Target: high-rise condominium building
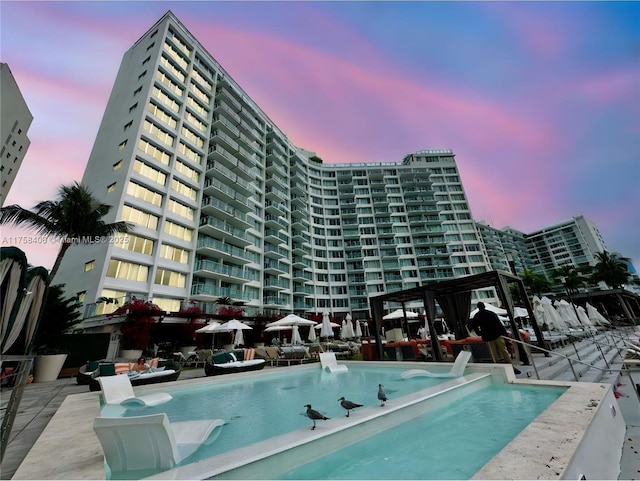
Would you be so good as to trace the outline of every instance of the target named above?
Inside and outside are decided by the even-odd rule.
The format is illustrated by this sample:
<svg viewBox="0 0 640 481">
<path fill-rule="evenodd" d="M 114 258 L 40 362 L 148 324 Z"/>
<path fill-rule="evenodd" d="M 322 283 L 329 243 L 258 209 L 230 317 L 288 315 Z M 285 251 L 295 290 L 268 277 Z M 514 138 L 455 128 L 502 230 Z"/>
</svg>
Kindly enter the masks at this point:
<svg viewBox="0 0 640 481">
<path fill-rule="evenodd" d="M 527 247 L 530 256 L 533 263 L 532 268 L 536 271 L 550 277 L 554 269 L 567 264 L 575 266 L 595 265 L 597 261 L 595 255 L 607 250 L 606 245 L 596 225 L 591 221 L 583 216 L 576 216 L 569 220 L 550 226 L 546 227 L 526 235 Z"/>
<path fill-rule="evenodd" d="M 27 133 L 33 119 L 32 115 L 23 97 L 9 66 L 5 63 L 0 63 L 0 137 L 1 141 L 0 154 L 0 207 L 4 205 L 8 194 L 30 144 Z"/>
<path fill-rule="evenodd" d="M 483 242 L 492 269 L 511 271 L 520 274 L 526 268 L 552 279 L 556 269 L 566 265 L 575 267 L 592 266 L 597 264 L 596 255 L 607 250 L 605 243 L 596 225 L 591 221 L 583 216 L 577 216 L 569 220 L 528 233 L 524 233 L 511 228 L 496 229 L 482 222 L 477 222 L 477 228 Z"/>
<path fill-rule="evenodd" d="M 243 302 L 247 314 L 289 312 L 367 315 L 369 295 L 414 287 L 424 282 L 487 271 L 488 263 L 482 249 L 452 151 L 428 150 L 413 153 L 395 163 L 327 164 L 311 152 L 295 146 L 190 33 L 169 11 L 125 53 L 82 181 L 100 201 L 114 206 L 106 221 L 124 220 L 135 226 L 129 235 L 70 248 L 54 281 L 66 284 L 68 294 L 80 296 L 87 306 L 87 315 L 104 313 L 115 308 L 97 299 L 124 299 L 132 295 L 152 300 L 166 311 L 178 311 L 185 300 L 200 301 L 207 312 L 214 312 L 216 300 Z M 491 290 L 476 295 L 491 299 Z"/>
</svg>

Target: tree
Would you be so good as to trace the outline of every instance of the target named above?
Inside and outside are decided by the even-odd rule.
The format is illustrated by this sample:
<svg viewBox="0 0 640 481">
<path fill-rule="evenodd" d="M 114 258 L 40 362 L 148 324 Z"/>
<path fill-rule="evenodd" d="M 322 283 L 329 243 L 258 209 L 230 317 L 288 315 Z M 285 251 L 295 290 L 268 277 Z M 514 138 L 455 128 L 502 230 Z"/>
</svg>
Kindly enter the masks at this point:
<svg viewBox="0 0 640 481">
<path fill-rule="evenodd" d="M 82 320 L 82 316 L 79 310 L 82 304 L 74 297 L 64 299 L 64 284 L 59 284 L 48 287 L 40 322 L 34 338 L 34 344 L 36 351 L 42 354 L 50 354 L 59 353 L 65 350 L 64 341 L 64 335 L 71 332 L 74 326 Z"/>
<path fill-rule="evenodd" d="M 620 254 L 603 251 L 595 255 L 597 263 L 593 268 L 592 279 L 596 282 L 603 282 L 613 289 L 621 288 L 623 284 L 628 283 L 631 276 L 627 267 L 628 258 L 622 257 Z"/>
<path fill-rule="evenodd" d="M 532 270 L 527 268 L 526 267 L 520 277 L 525 285 L 525 286 L 532 294 L 537 295 L 541 297 L 543 293 L 549 290 L 551 286 L 550 281 L 543 274 L 539 274 Z"/>
<path fill-rule="evenodd" d="M 578 292 L 579 288 L 584 286 L 586 284 L 585 280 L 581 275 L 580 270 L 570 264 L 565 264 L 555 269 L 552 274 L 552 277 L 556 283 L 562 285 L 566 290 L 568 294 L 574 293 Z"/>
<path fill-rule="evenodd" d="M 24 209 L 18 205 L 6 206 L 0 210 L 0 224 L 12 224 L 25 227 L 38 235 L 53 239 L 63 241 L 49 276 L 53 279 L 68 248 L 74 243 L 102 242 L 117 233 L 127 233 L 130 229 L 129 224 L 122 221 L 106 224 L 103 219 L 110 210 L 111 206 L 98 202 L 87 188 L 76 182 L 70 185 L 63 185 L 59 187 L 57 200 L 51 201 L 41 201 L 31 210 Z"/>
</svg>

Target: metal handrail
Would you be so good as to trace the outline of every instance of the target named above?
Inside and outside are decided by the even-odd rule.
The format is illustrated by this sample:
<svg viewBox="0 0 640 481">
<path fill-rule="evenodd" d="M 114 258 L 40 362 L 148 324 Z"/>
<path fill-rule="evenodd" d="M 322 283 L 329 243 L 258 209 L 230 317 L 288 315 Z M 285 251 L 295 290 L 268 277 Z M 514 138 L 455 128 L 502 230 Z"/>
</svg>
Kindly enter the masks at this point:
<svg viewBox="0 0 640 481">
<path fill-rule="evenodd" d="M 576 382 L 579 382 L 578 376 L 574 368 L 573 363 L 574 362 L 587 366 L 591 369 L 595 369 L 604 372 L 612 373 L 612 369 L 607 364 L 608 368 L 604 369 L 594 366 L 589 363 L 582 361 L 578 359 L 574 359 L 569 356 L 548 350 L 532 344 L 521 341 L 505 336 L 500 336 L 507 341 L 514 342 L 522 344 L 531 360 L 531 364 L 533 367 L 537 379 L 541 380 L 536 366 L 528 350 L 532 348 L 536 349 L 540 351 L 566 359 L 568 362 Z"/>
</svg>

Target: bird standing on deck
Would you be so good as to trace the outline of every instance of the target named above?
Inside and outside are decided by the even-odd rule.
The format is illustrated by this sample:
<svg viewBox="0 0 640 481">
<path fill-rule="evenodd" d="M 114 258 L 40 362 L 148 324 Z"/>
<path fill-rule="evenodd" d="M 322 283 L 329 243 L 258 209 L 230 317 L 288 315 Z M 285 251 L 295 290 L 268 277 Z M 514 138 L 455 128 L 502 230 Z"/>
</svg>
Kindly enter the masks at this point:
<svg viewBox="0 0 640 481">
<path fill-rule="evenodd" d="M 319 412 L 313 409 L 311 405 L 307 404 L 303 407 L 306 407 L 306 416 L 312 420 L 313 421 L 313 425 L 311 429 L 314 430 L 316 426 L 316 420 L 328 420 L 329 418 L 323 415 Z"/>
<path fill-rule="evenodd" d="M 379 384 L 378 388 L 378 392 L 377 396 L 381 403 L 380 405 L 384 407 L 385 403 L 388 399 L 384 391 L 383 390 L 383 385 L 381 384 Z"/>
<path fill-rule="evenodd" d="M 362 404 L 358 404 L 351 401 L 347 400 L 343 397 L 337 400 L 340 401 L 341 406 L 347 411 L 346 417 L 349 417 L 350 414 L 350 410 L 358 408 L 358 407 L 362 407 Z"/>
</svg>

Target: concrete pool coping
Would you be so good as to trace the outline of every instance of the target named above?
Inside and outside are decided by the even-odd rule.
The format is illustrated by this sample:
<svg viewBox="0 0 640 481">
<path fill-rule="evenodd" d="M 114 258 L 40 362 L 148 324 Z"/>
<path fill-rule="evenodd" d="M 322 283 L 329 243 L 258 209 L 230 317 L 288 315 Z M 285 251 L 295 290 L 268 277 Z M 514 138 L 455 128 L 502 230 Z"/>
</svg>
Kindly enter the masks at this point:
<svg viewBox="0 0 640 481">
<path fill-rule="evenodd" d="M 567 473 L 567 468 L 581 455 L 580 448 L 584 443 L 584 439 L 598 413 L 608 410 L 608 406 L 615 404 L 610 385 L 547 381 L 517 380 L 508 366 L 485 364 L 468 364 L 468 372 L 491 373 L 501 382 L 569 387 L 566 393 L 510 443 L 480 471 L 473 477 L 479 479 L 562 479 Z M 92 429 L 93 419 L 100 414 L 99 393 L 90 392 L 68 396 L 60 407 L 15 474 L 13 479 L 105 479 L 102 449 Z M 159 390 L 169 390 L 185 386 L 223 382 L 231 377 L 226 376 L 219 378 L 211 377 L 158 385 L 136 387 L 136 392 Z M 624 421 L 620 436 L 613 442 L 606 440 L 614 455 L 619 455 L 624 435 Z M 421 363 L 397 362 L 394 367 L 406 368 L 425 367 Z M 287 370 L 318 369 L 316 365 L 290 366 Z M 370 361 L 365 362 L 351 361 L 349 365 L 371 366 L 378 363 Z M 308 429 L 295 431 L 294 435 L 307 436 L 315 432 Z M 588 479 L 617 479 L 615 475 L 603 476 L 587 476 Z M 281 372 L 265 372 L 258 375 L 281 375 Z M 256 373 L 243 373 L 233 376 L 252 376 Z M 442 363 L 445 371 L 450 368 L 450 363 Z M 166 479 L 169 471 L 158 477 Z M 382 366 L 389 367 L 389 363 L 381 362 Z M 589 406 L 592 399 L 596 406 Z"/>
</svg>

